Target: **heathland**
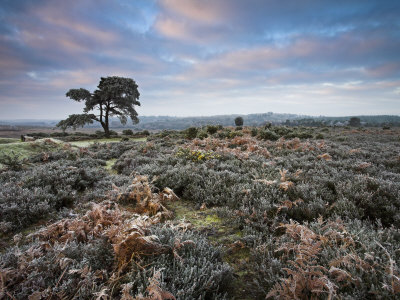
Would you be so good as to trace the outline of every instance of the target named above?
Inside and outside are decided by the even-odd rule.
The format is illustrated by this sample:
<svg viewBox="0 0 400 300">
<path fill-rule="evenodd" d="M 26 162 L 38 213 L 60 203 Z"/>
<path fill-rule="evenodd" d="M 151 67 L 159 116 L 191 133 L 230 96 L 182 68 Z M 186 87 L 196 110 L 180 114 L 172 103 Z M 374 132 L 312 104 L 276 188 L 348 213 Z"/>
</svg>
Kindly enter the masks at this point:
<svg viewBox="0 0 400 300">
<path fill-rule="evenodd" d="M 9 138 L 0 140 L 0 250 L 0 299 L 266 299 L 393 299 L 400 296 L 400 128 L 274 126 L 269 124 L 262 127 L 227 127 L 212 125 L 178 131 L 169 131 L 114 134 L 113 139 L 96 139 L 101 133 L 59 134 L 36 134 L 37 141 L 25 142 Z"/>
</svg>

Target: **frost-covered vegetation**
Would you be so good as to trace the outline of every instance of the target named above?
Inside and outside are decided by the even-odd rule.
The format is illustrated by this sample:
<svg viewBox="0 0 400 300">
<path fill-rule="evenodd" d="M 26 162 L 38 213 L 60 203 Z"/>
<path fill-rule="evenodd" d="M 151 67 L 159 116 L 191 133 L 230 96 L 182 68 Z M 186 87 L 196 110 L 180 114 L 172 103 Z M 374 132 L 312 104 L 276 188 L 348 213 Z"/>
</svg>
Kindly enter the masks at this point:
<svg viewBox="0 0 400 300">
<path fill-rule="evenodd" d="M 0 174 L 0 226 L 2 251 L 0 261 L 0 298 L 11 299 L 56 299 L 71 298 L 90 299 L 266 299 L 392 299 L 400 296 L 400 143 L 399 130 L 289 127 L 269 125 L 261 128 L 224 128 L 217 126 L 190 128 L 184 131 L 165 131 L 151 135 L 143 142 L 123 141 L 78 148 L 65 144 L 43 148 L 20 161 L 17 157 L 1 157 L 3 168 Z"/>
</svg>

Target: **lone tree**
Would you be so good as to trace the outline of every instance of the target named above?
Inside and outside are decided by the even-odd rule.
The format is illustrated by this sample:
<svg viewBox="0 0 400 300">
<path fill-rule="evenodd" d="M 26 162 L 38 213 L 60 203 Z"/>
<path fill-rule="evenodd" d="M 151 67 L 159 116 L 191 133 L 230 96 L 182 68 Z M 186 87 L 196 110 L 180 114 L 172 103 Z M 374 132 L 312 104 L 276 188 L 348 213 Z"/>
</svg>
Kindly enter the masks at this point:
<svg viewBox="0 0 400 300">
<path fill-rule="evenodd" d="M 241 116 L 237 116 L 239 117 L 236 117 L 234 121 L 235 121 L 235 125 L 238 126 L 243 126 L 243 124 L 244 122 L 242 117 Z"/>
<path fill-rule="evenodd" d="M 86 124 L 91 124 L 95 121 L 99 122 L 103 128 L 107 138 L 110 134 L 109 125 L 109 117 L 114 116 L 118 116 L 122 124 L 126 124 L 128 116 L 135 124 L 139 122 L 137 113 L 134 107 L 136 105 L 140 106 L 138 86 L 133 79 L 114 76 L 110 77 L 101 77 L 98 89 L 91 93 L 87 90 L 82 88 L 78 89 L 70 89 L 66 94 L 67 97 L 79 102 L 84 101 L 85 105 L 84 114 L 72 114 L 66 119 L 59 122 L 56 126 L 65 130 L 72 127 L 74 130 L 78 127 L 82 127 Z M 95 109 L 99 109 L 99 115 L 87 113 Z"/>
<path fill-rule="evenodd" d="M 352 117 L 351 119 L 350 117 L 349 124 L 349 125 L 355 127 L 359 127 L 361 125 L 361 121 L 360 118 L 356 117 Z"/>
</svg>

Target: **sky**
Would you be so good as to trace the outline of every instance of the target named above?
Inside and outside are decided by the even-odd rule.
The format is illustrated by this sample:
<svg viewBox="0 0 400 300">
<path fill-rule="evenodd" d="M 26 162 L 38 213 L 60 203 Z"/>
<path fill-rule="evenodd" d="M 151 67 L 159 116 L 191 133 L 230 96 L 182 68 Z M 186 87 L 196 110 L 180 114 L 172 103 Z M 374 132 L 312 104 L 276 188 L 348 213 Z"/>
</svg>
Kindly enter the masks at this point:
<svg viewBox="0 0 400 300">
<path fill-rule="evenodd" d="M 198 116 L 202 115 L 243 114 L 271 112 L 334 116 L 386 114 L 400 115 L 400 0 L 331 0 L 149 0 L 0 0 L 0 119 L 61 119 L 73 113 L 81 113 L 83 105 L 64 96 L 70 88 L 85 88 L 94 92 L 101 77 L 118 76 L 133 78 L 139 86 L 141 106 L 137 110 L 140 115 Z"/>
</svg>

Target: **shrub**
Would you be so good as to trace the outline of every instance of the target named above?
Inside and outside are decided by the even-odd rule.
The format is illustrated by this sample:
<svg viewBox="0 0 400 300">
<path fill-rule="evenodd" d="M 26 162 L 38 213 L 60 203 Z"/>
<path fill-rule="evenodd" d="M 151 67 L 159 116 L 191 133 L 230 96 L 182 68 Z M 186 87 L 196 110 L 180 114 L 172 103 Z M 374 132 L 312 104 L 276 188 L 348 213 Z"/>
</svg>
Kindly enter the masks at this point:
<svg viewBox="0 0 400 300">
<path fill-rule="evenodd" d="M 207 125 L 206 130 L 210 135 L 212 135 L 216 133 L 219 129 L 217 125 Z"/>
<path fill-rule="evenodd" d="M 0 213 L 1 225 L 3 232 L 8 232 L 23 228 L 65 207 L 71 206 L 82 194 L 78 194 L 78 192 L 84 193 L 88 188 L 93 187 L 95 183 L 107 177 L 105 171 L 98 169 L 99 166 L 106 165 L 104 161 L 85 158 L 74 161 L 70 161 L 62 160 L 41 165 L 37 165 L 27 170 L 18 172 L 10 171 L 1 174 L 0 181 L 2 188 L 0 191 Z"/>
<path fill-rule="evenodd" d="M 18 155 L 15 154 L 12 150 L 10 154 L 1 154 L 0 159 L 0 163 L 6 166 L 6 168 L 10 170 L 17 171 L 22 170 L 25 164 L 26 165 L 28 163 L 27 159 L 20 159 Z"/>
<path fill-rule="evenodd" d="M 271 128 L 271 131 L 278 135 L 279 137 L 286 136 L 287 136 L 293 132 L 293 129 L 283 126 L 278 126 Z"/>
<path fill-rule="evenodd" d="M 221 157 L 219 155 L 211 151 L 208 151 L 192 150 L 185 148 L 181 148 L 175 153 L 176 157 L 181 157 L 194 162 L 199 162 L 208 160 Z"/>
<path fill-rule="evenodd" d="M 125 135 L 133 135 L 134 134 L 132 130 L 130 129 L 126 129 L 122 131 L 122 134 Z"/>
<path fill-rule="evenodd" d="M 298 130 L 299 131 L 294 131 L 284 136 L 287 138 L 296 138 L 304 139 L 313 138 L 313 135 L 309 132 Z"/>
<path fill-rule="evenodd" d="M 162 290 L 168 291 L 178 299 L 224 299 L 224 293 L 232 279 L 231 270 L 228 265 L 223 263 L 219 248 L 214 247 L 203 237 L 190 231 L 183 232 L 171 229 L 166 226 L 156 226 L 151 229 L 151 234 L 158 237 L 161 244 L 173 248 L 177 242 L 181 243 L 178 260 L 172 253 L 149 258 L 144 261 L 144 265 L 151 265 L 152 267 L 144 271 L 138 268 L 134 268 L 128 275 L 129 280 L 132 284 L 133 295 L 136 293 L 145 293 L 145 289 L 149 284 L 148 278 L 152 278 L 156 270 L 161 270 L 162 278 L 159 283 Z"/>
<path fill-rule="evenodd" d="M 231 131 L 230 133 L 229 131 L 228 138 L 233 139 L 233 138 L 243 136 L 243 133 L 239 131 Z"/>
<path fill-rule="evenodd" d="M 142 135 L 147 136 L 151 135 L 149 134 L 151 133 L 147 130 L 143 130 L 145 131 L 142 131 Z"/>
<path fill-rule="evenodd" d="M 96 130 L 95 133 L 96 137 L 101 138 L 103 138 L 105 135 L 104 131 L 98 130 Z"/>
<path fill-rule="evenodd" d="M 229 138 L 230 135 L 232 131 L 228 128 L 226 128 L 222 131 L 219 131 L 217 135 L 219 139 L 222 139 Z"/>
<path fill-rule="evenodd" d="M 258 134 L 258 129 L 255 127 L 254 126 L 251 130 L 251 135 L 252 137 L 256 137 Z"/>
<path fill-rule="evenodd" d="M 264 292 L 268 293 L 267 298 L 317 298 L 328 295 L 342 299 L 346 298 L 365 299 L 370 298 L 371 288 L 374 285 L 374 293 L 380 297 L 389 299 L 398 297 L 399 290 L 395 286 L 399 283 L 398 279 L 394 279 L 390 274 L 399 272 L 398 266 L 391 263 L 391 259 L 398 256 L 395 251 L 399 244 L 391 230 L 374 229 L 371 225 L 358 221 L 326 220 L 320 219 L 309 224 L 301 224 L 294 222 L 279 225 L 284 234 L 269 239 L 254 249 L 252 265 L 257 276 L 258 286 L 264 288 Z"/>
<path fill-rule="evenodd" d="M 150 297 L 150 289 L 171 293 L 178 299 L 211 299 L 236 298 L 265 299 L 266 295 L 277 298 L 366 299 L 372 298 L 395 299 L 399 296 L 400 226 L 400 160 L 398 156 L 398 137 L 394 132 L 330 130 L 278 126 L 254 131 L 258 139 L 250 137 L 251 130 L 236 131 L 227 128 L 204 140 L 196 139 L 189 141 L 183 138 L 187 132 L 170 131 L 152 135 L 147 142 L 99 143 L 79 149 L 65 147 L 62 151 L 47 151 L 32 158 L 29 167 L 20 171 L 0 171 L 0 226 L 2 233 L 13 233 L 47 217 L 58 218 L 69 215 L 56 229 L 57 242 L 49 246 L 37 236 L 22 239 L 19 248 L 3 249 L 0 264 L 8 292 L 15 298 L 25 299 L 39 290 L 45 298 L 63 291 L 63 297 L 94 298 L 106 293 L 109 298 Z M 135 194 L 132 189 L 132 173 L 148 176 L 148 181 L 155 183 L 146 191 L 160 198 L 167 187 L 202 211 L 182 208 L 183 202 L 165 203 L 165 209 L 174 208 L 178 218 L 163 225 L 151 217 L 157 210 L 144 217 L 133 215 Z M 99 201 L 127 192 L 130 201 L 123 204 L 130 206 L 124 220 L 98 224 L 87 219 L 77 228 L 68 208 L 74 204 L 79 213 L 88 207 L 87 201 Z M 132 263 L 125 259 L 126 269 L 121 270 L 116 267 L 120 261 L 105 234 L 113 232 L 124 238 L 120 224 L 124 224 L 133 238 L 137 233 L 162 253 L 127 255 Z M 105 221 L 116 212 L 115 201 L 109 203 L 100 219 Z M 263 141 L 261 137 L 264 132 L 279 137 L 296 137 L 289 140 Z M 104 168 L 105 160 L 117 158 L 112 170 L 122 173 L 110 175 Z M 313 134 L 318 137 L 319 132 L 326 132 L 324 140 L 300 140 L 298 136 Z M 209 219 L 216 212 L 221 222 L 203 226 L 203 218 Z M 67 244 L 59 242 L 60 230 L 70 237 Z M 240 290 L 241 295 L 223 296 L 226 290 Z M 230 270 L 223 261 L 234 265 L 235 278 L 230 277 Z M 67 270 L 61 267 L 60 261 L 67 257 Z M 226 278 L 233 283 L 226 288 Z M 226 139 L 237 134 L 244 136 Z M 223 251 L 216 246 L 223 243 Z M 149 223 L 142 228 L 141 221 Z"/>
<path fill-rule="evenodd" d="M 50 137 L 64 137 L 70 135 L 66 132 L 52 132 L 51 134 L 50 132 Z"/>
<path fill-rule="evenodd" d="M 189 128 L 185 130 L 185 137 L 188 139 L 193 139 L 197 137 L 198 131 L 199 131 L 197 127 L 189 127 Z"/>
<path fill-rule="evenodd" d="M 202 140 L 203 139 L 208 137 L 208 135 L 206 131 L 199 131 L 197 135 L 198 138 Z"/>
<path fill-rule="evenodd" d="M 274 132 L 268 129 L 263 129 L 258 132 L 258 138 L 264 140 L 268 140 L 275 141 L 279 139 L 279 136 Z"/>
<path fill-rule="evenodd" d="M 49 133 L 39 132 L 33 132 L 35 133 L 31 133 L 28 135 L 36 138 L 42 138 L 49 137 L 50 135 Z"/>
<path fill-rule="evenodd" d="M 112 130 L 109 131 L 110 136 L 114 136 L 114 137 L 118 136 L 118 133 L 116 131 Z"/>
<path fill-rule="evenodd" d="M 143 294 L 149 296 L 156 291 L 178 299 L 224 299 L 224 293 L 227 289 L 226 285 L 231 279 L 231 270 L 222 260 L 219 249 L 209 244 L 206 238 L 189 230 L 182 230 L 170 225 L 153 225 L 158 220 L 139 216 L 129 218 L 115 203 L 106 202 L 95 206 L 83 216 L 61 220 L 48 226 L 35 234 L 27 245 L 8 249 L 0 256 L 0 269 L 3 275 L 2 282 L 7 288 L 7 293 L 18 299 L 25 299 L 59 294 L 66 298 L 90 299 L 105 293 L 110 298 L 118 298 L 123 294 L 124 299 L 132 299 L 134 295 L 138 299 L 143 299 Z"/>
</svg>

